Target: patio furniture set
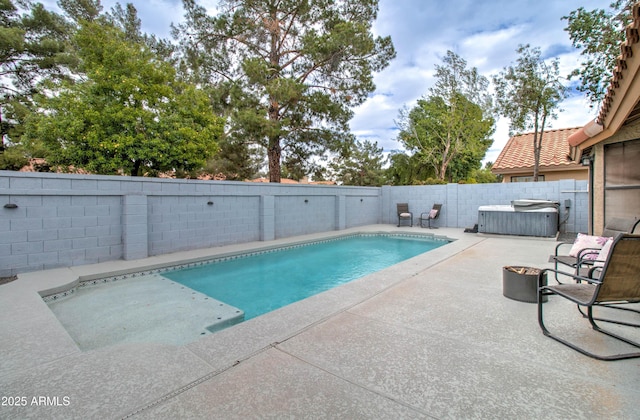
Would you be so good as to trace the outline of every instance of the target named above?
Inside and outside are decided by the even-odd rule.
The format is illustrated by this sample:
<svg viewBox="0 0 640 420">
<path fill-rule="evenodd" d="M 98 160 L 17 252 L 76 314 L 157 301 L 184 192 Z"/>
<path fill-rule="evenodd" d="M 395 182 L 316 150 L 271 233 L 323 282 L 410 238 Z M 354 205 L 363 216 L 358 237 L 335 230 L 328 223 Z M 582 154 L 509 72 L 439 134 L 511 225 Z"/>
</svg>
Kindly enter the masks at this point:
<svg viewBox="0 0 640 420">
<path fill-rule="evenodd" d="M 511 299 L 538 304 L 538 322 L 543 334 L 591 358 L 607 361 L 640 358 L 640 351 L 627 352 L 615 354 L 598 354 L 568 339 L 550 331 L 545 321 L 543 307 L 551 296 L 559 296 L 576 304 L 581 317 L 586 318 L 593 330 L 640 350 L 640 342 L 629 339 L 617 331 L 603 327 L 602 323 L 615 324 L 623 327 L 640 328 L 640 239 L 640 234 L 634 232 L 640 224 L 640 219 L 613 218 L 607 224 L 601 236 L 579 234 L 573 243 L 559 242 L 549 260 L 555 267 L 541 269 L 529 267 L 503 266 L 503 295 Z M 438 218 L 442 205 L 436 203 L 431 211 L 421 213 L 419 220 L 420 226 L 432 228 L 431 221 Z M 397 204 L 399 227 L 406 221 L 413 227 L 413 216 L 406 203 Z M 615 309 L 606 317 L 600 317 L 593 311 L 597 308 Z M 555 282 L 548 284 L 547 273 L 553 273 Z M 562 249 L 570 246 L 569 254 L 561 254 Z M 614 317 L 619 314 L 627 317 Z"/>
</svg>

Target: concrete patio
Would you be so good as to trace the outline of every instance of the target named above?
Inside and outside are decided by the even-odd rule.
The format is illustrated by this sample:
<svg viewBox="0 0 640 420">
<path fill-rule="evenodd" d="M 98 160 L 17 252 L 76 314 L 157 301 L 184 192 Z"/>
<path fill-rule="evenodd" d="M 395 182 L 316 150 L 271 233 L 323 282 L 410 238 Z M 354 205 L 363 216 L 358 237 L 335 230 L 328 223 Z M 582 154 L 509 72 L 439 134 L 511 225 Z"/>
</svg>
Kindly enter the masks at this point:
<svg viewBox="0 0 640 420">
<path fill-rule="evenodd" d="M 144 342 L 115 345 L 82 352 L 36 292 L 64 287 L 80 277 L 95 277 L 105 273 L 119 273 L 284 243 L 292 240 L 276 240 L 172 254 L 133 261 L 120 261 L 22 274 L 18 280 L 0 286 L 0 385 L 2 400 L 0 419 L 46 418 L 81 419 L 273 418 L 382 419 L 415 418 L 531 418 L 562 419 L 599 418 L 640 419 L 640 359 L 609 362 L 592 360 L 542 335 L 537 323 L 536 305 L 508 299 L 502 295 L 502 266 L 509 265 L 544 267 L 557 242 L 552 239 L 488 236 L 464 233 L 459 229 L 397 228 L 391 225 L 376 225 L 296 238 L 302 240 L 362 231 L 406 231 L 437 234 L 457 241 L 363 278 L 181 346 Z M 591 330 L 572 305 L 555 297 L 544 305 L 550 327 L 597 351 L 612 353 L 631 350 Z M 633 339 L 640 340 L 639 329 L 624 328 L 624 333 Z"/>
</svg>

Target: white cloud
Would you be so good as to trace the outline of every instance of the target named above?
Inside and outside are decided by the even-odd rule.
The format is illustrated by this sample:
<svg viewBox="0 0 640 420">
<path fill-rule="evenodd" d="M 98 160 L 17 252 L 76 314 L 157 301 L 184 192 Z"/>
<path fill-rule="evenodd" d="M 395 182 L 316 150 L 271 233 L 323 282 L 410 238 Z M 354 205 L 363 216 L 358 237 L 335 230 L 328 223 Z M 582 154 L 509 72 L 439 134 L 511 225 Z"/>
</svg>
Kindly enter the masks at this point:
<svg viewBox="0 0 640 420">
<path fill-rule="evenodd" d="M 380 35 L 391 35 L 397 51 L 397 59 L 391 66 L 376 77 L 377 92 L 391 93 L 392 97 L 377 101 L 368 101 L 357 109 L 351 127 L 356 135 L 363 133 L 376 139 L 387 150 L 396 149 L 400 146 L 393 140 L 397 134 L 393 122 L 403 105 L 412 106 L 418 98 L 426 94 L 433 83 L 433 69 L 436 64 L 440 64 L 446 50 L 452 50 L 465 59 L 470 67 L 477 67 L 480 73 L 488 77 L 515 63 L 517 57 L 516 48 L 522 43 L 541 48 L 544 56 L 559 57 L 561 74 L 566 75 L 580 63 L 579 53 L 572 48 L 570 40 L 564 29 L 567 22 L 560 19 L 581 6 L 586 8 L 607 7 L 601 1 L 567 0 L 560 2 L 552 0 L 540 0 L 536 2 L 507 0 L 479 1 L 452 0 L 444 2 L 381 0 L 376 32 Z M 564 110 L 552 124 L 553 129 L 585 125 L 593 117 L 593 112 L 582 97 L 571 97 L 560 104 Z M 501 118 L 497 123 L 493 144 L 484 161 L 494 161 L 509 137 L 508 121 Z M 384 105 L 384 113 L 377 108 Z M 390 110 L 395 104 L 396 112 Z"/>
</svg>

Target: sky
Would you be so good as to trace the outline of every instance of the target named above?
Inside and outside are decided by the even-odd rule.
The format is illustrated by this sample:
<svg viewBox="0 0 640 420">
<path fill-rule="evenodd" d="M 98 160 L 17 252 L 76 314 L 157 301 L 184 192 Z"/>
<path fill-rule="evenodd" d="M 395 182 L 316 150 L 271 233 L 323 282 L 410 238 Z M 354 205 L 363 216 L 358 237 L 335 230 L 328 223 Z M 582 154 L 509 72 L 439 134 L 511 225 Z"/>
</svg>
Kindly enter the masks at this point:
<svg viewBox="0 0 640 420">
<path fill-rule="evenodd" d="M 398 130 L 395 122 L 402 107 L 413 107 L 418 99 L 428 94 L 434 83 L 435 65 L 440 65 L 447 51 L 451 50 L 468 62 L 468 68 L 476 67 L 481 74 L 489 78 L 517 61 L 517 47 L 523 43 L 540 48 L 545 59 L 559 58 L 561 75 L 566 76 L 581 63 L 580 52 L 572 47 L 568 34 L 564 29 L 567 21 L 560 19 L 579 7 L 589 10 L 597 8 L 607 9 L 611 0 L 380 0 L 378 16 L 373 28 L 375 35 L 391 36 L 397 55 L 388 67 L 374 77 L 376 89 L 363 104 L 354 110 L 355 115 L 350 124 L 351 129 L 358 139 L 376 142 L 386 152 L 403 149 L 396 139 Z M 169 39 L 170 23 L 180 23 L 184 13 L 181 0 L 131 0 L 142 22 L 142 30 Z M 561 111 L 557 119 L 550 122 L 548 128 L 582 127 L 596 116 L 596 109 L 591 109 L 583 94 L 573 90 L 571 95 L 560 104 Z M 485 157 L 484 162 L 494 162 L 509 138 L 509 122 L 501 117 L 497 123 L 492 145 Z M 199 0 L 200 4 L 215 13 L 216 0 Z M 109 10 L 117 1 L 101 0 L 105 11 Z M 566 83 L 576 85 L 578 80 L 570 80 Z"/>
</svg>

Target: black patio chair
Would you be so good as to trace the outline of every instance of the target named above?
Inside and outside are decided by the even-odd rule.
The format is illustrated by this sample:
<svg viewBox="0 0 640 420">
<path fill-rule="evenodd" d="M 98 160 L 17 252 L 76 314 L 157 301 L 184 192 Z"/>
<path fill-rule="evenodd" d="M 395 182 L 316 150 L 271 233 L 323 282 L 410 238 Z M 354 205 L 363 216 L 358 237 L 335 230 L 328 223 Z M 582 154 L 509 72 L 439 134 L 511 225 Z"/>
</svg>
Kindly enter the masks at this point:
<svg viewBox="0 0 640 420">
<path fill-rule="evenodd" d="M 554 269 L 542 269 L 538 279 L 538 321 L 543 334 L 585 355 L 600 360 L 615 360 L 635 358 L 640 358 L 640 352 L 636 352 L 610 355 L 601 355 L 593 353 L 573 343 L 550 332 L 544 323 L 543 312 L 543 296 L 557 295 L 576 303 L 583 314 L 582 307 L 586 308 L 586 316 L 592 327 L 596 331 L 631 345 L 640 349 L 640 343 L 631 340 L 609 330 L 605 330 L 596 323 L 599 319 L 594 317 L 593 307 L 612 307 L 629 311 L 640 314 L 640 310 L 623 306 L 640 302 L 640 235 L 620 234 L 613 242 L 609 255 L 597 278 L 593 275 L 599 268 L 594 266 L 590 271 L 588 276 L 580 276 L 574 273 L 558 272 L 562 275 L 570 277 L 572 281 L 564 283 L 559 281 L 554 285 L 544 285 L 545 273 L 549 271 L 559 272 Z M 604 320 L 626 326 L 640 328 L 640 324 L 622 321 Z"/>
<path fill-rule="evenodd" d="M 428 228 L 438 228 L 431 225 L 431 221 L 438 219 L 442 208 L 442 204 L 434 204 L 432 209 L 428 212 L 421 213 L 419 220 L 420 226 L 424 228 L 424 222 L 427 221 L 428 223 Z"/>
<path fill-rule="evenodd" d="M 411 223 L 408 224 L 412 227 L 413 219 L 413 214 L 409 210 L 409 208 L 408 203 L 398 203 L 397 205 L 398 225 L 396 226 L 400 227 L 402 223 L 402 222 L 407 220 Z"/>
</svg>

